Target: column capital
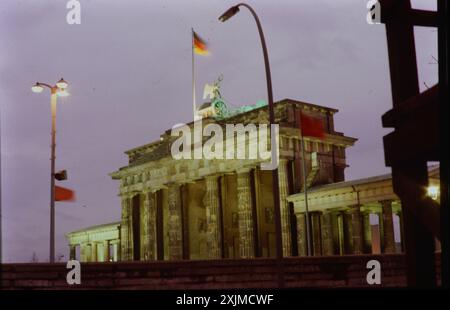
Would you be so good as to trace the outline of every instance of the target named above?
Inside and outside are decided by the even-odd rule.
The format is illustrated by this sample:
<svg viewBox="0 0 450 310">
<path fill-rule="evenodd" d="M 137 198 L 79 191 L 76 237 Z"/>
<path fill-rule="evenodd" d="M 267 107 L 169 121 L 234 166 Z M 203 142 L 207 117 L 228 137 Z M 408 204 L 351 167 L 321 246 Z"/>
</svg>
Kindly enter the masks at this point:
<svg viewBox="0 0 450 310">
<path fill-rule="evenodd" d="M 403 209 L 398 209 L 400 210 L 393 210 L 393 214 L 398 215 L 396 216 L 401 216 L 403 211 L 401 210 Z"/>
<path fill-rule="evenodd" d="M 220 176 L 221 178 L 221 174 L 214 174 L 210 175 L 206 175 L 204 178 L 205 180 L 216 181 Z"/>
<path fill-rule="evenodd" d="M 319 212 L 323 215 L 328 215 L 333 213 L 334 212 L 336 211 L 334 210 L 329 209 L 326 209 L 318 211 Z"/>
<path fill-rule="evenodd" d="M 158 191 L 163 188 L 164 188 L 166 187 L 163 187 L 159 188 L 146 188 L 141 191 L 141 193 L 146 194 L 152 194 Z"/>
<path fill-rule="evenodd" d="M 360 211 L 361 215 L 365 216 L 366 215 L 375 214 L 378 212 L 375 212 L 370 209 L 368 209 Z"/>
<path fill-rule="evenodd" d="M 384 200 L 379 200 L 378 202 L 383 205 L 392 205 L 393 201 L 393 199 L 386 199 Z"/>
<path fill-rule="evenodd" d="M 241 174 L 245 174 L 249 173 L 252 169 L 251 167 L 240 167 L 242 168 L 238 168 L 234 171 L 236 171 L 236 174 L 240 175 Z"/>
<path fill-rule="evenodd" d="M 117 195 L 123 199 L 127 199 L 131 198 L 134 194 L 130 192 L 124 192 L 120 193 Z"/>
<path fill-rule="evenodd" d="M 289 158 L 283 158 L 281 156 L 278 160 L 280 166 L 280 164 L 286 165 L 289 161 Z"/>
<path fill-rule="evenodd" d="M 352 204 L 354 205 L 350 205 L 348 206 L 348 210 L 351 214 L 351 212 L 360 211 L 360 210 L 362 206 L 362 204 Z"/>
<path fill-rule="evenodd" d="M 379 205 L 373 206 L 369 206 L 365 205 L 367 206 L 362 206 L 360 209 L 361 214 L 365 214 L 363 215 L 370 214 L 377 214 L 379 213 L 381 209 Z"/>
<path fill-rule="evenodd" d="M 138 194 L 142 193 L 140 192 L 142 191 L 132 190 L 134 191 L 129 191 L 123 194 L 125 195 L 122 195 L 127 197 L 125 198 L 132 198 Z"/>
</svg>

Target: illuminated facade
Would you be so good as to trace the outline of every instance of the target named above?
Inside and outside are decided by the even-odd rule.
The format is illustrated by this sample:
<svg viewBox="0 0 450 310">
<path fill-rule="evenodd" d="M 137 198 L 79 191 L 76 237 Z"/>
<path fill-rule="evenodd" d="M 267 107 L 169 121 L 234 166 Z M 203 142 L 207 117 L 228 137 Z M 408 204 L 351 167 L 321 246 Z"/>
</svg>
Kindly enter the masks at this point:
<svg viewBox="0 0 450 310">
<path fill-rule="evenodd" d="M 175 138 L 168 129 L 158 141 L 127 151 L 129 164 L 110 174 L 113 179 L 120 181 L 119 194 L 121 199 L 122 217 L 120 222 L 86 229 L 67 234 L 72 258 L 77 257 L 83 261 L 212 259 L 231 258 L 275 257 L 275 224 L 272 191 L 271 171 L 260 169 L 261 159 L 187 159 L 175 160 L 171 154 L 171 146 Z M 337 110 L 293 100 L 285 99 L 275 104 L 276 121 L 280 126 L 279 137 L 279 179 L 283 250 L 284 257 L 306 255 L 305 205 L 304 200 L 300 132 L 296 116 L 300 111 L 321 120 L 326 133 L 324 138 L 305 137 L 306 165 L 309 209 L 311 213 L 313 255 L 333 255 L 386 252 L 391 253 L 401 251 L 401 207 L 392 189 L 391 176 L 387 175 L 352 181 L 344 181 L 344 171 L 347 166 L 345 156 L 346 148 L 353 145 L 356 140 L 334 130 L 333 117 Z M 268 107 L 259 107 L 224 119 L 210 117 L 203 120 L 203 126 L 214 123 L 224 126 L 228 124 L 268 124 Z M 235 148 L 245 148 L 251 141 L 246 140 L 246 144 L 235 144 Z"/>
</svg>

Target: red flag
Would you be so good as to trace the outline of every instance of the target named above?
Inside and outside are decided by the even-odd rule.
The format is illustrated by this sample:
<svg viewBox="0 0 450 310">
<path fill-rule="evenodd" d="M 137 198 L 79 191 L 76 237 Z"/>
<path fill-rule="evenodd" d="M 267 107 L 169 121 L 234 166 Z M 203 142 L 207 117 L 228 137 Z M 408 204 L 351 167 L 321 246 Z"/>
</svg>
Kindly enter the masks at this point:
<svg viewBox="0 0 450 310">
<path fill-rule="evenodd" d="M 57 186 L 55 184 L 55 201 L 74 201 L 75 199 L 75 193 L 74 191 L 63 187 Z"/>
<path fill-rule="evenodd" d="M 307 115 L 299 111 L 299 115 L 301 123 L 301 127 L 302 135 L 304 136 L 308 136 L 320 138 L 324 138 L 325 137 L 325 133 L 323 121 L 319 118 Z"/>
</svg>

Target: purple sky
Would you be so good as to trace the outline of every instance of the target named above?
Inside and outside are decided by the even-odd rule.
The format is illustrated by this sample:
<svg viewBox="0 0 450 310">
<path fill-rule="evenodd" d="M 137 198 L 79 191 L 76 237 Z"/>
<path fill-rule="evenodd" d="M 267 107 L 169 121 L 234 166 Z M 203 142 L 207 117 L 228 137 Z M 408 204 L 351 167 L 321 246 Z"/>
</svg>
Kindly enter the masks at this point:
<svg viewBox="0 0 450 310">
<path fill-rule="evenodd" d="M 54 83 L 63 76 L 69 83 L 71 96 L 59 100 L 57 116 L 57 169 L 68 169 L 69 180 L 59 184 L 76 190 L 78 200 L 73 203 L 56 203 L 56 254 L 68 255 L 65 233 L 88 226 L 120 220 L 119 184 L 107 175 L 127 163 L 125 150 L 157 140 L 161 132 L 177 123 L 192 121 L 190 27 L 194 28 L 208 42 L 212 54 L 208 57 L 196 57 L 197 94 L 201 94 L 204 83 L 212 81 L 223 73 L 222 94 L 233 108 L 267 98 L 262 55 L 254 21 L 245 9 L 223 25 L 216 18 L 237 1 L 211 0 L 126 0 L 80 0 L 82 7 L 82 25 L 67 25 L 65 1 L 36 1 L 2 0 L 0 4 L 0 96 L 3 232 L 3 256 L 5 262 L 28 262 L 35 251 L 40 261 L 48 260 L 49 221 L 50 117 L 49 93 L 33 94 L 29 88 L 37 81 Z M 381 115 L 392 107 L 385 32 L 384 25 L 366 24 L 366 0 L 295 0 L 289 1 L 255 0 L 248 2 L 259 14 L 265 32 L 271 65 L 275 100 L 291 98 L 340 109 L 335 116 L 335 129 L 360 140 L 347 153 L 349 167 L 346 172 L 347 180 L 389 172 L 384 165 L 382 137 L 391 130 L 381 128 Z M 437 66 L 431 56 L 437 57 L 437 32 L 429 28 L 416 28 L 417 57 L 422 89 L 437 83 Z M 412 1 L 415 8 L 435 9 L 435 1 Z"/>
</svg>

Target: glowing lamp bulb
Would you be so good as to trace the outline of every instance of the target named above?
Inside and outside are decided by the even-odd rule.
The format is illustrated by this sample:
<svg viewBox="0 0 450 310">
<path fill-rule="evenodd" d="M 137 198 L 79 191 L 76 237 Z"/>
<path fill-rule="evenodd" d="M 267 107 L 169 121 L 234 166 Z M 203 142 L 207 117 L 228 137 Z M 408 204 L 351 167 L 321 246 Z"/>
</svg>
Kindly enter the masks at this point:
<svg viewBox="0 0 450 310">
<path fill-rule="evenodd" d="M 35 85 L 31 87 L 31 90 L 35 93 L 41 93 L 43 91 L 43 87 L 38 83 L 35 84 Z"/>
</svg>

